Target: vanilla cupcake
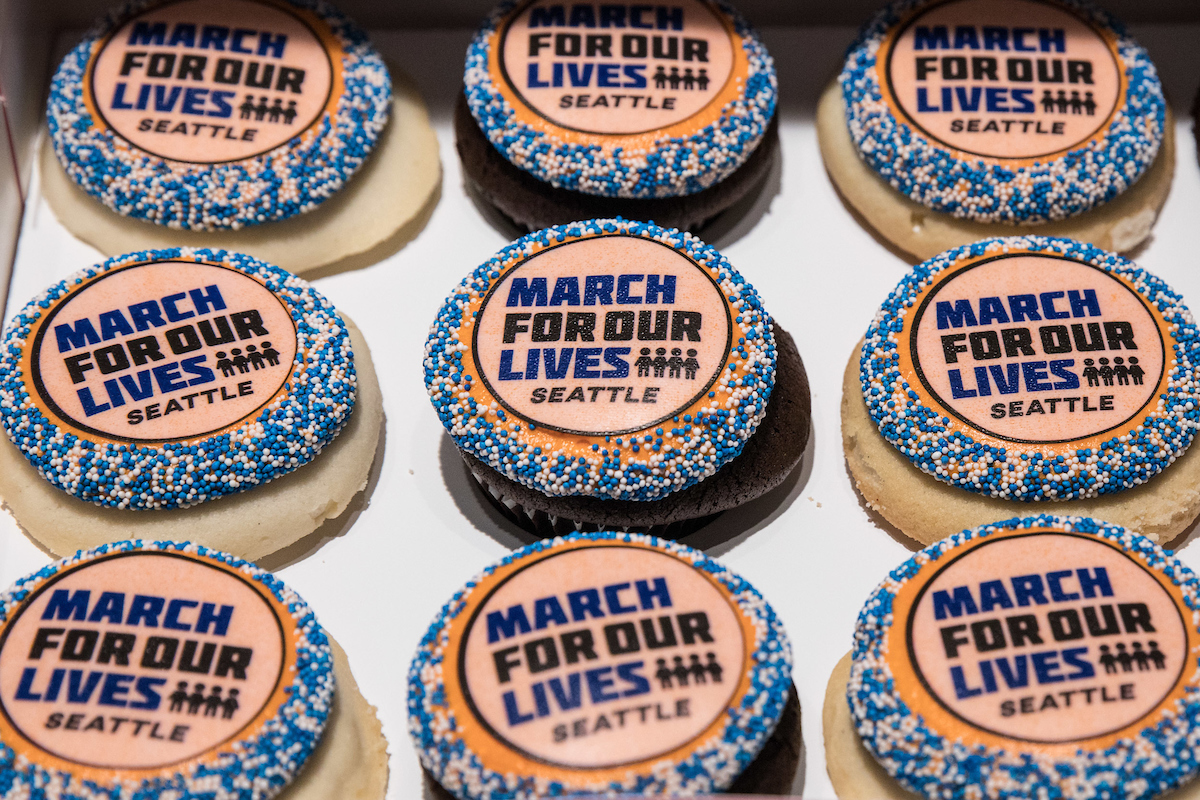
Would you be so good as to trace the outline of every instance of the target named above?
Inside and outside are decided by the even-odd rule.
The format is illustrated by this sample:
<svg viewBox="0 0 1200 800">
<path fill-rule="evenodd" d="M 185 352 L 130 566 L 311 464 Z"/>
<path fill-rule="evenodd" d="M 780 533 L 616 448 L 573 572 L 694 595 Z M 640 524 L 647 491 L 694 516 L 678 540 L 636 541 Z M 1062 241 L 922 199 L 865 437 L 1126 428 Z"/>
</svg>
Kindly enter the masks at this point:
<svg viewBox="0 0 1200 800">
<path fill-rule="evenodd" d="M 1200 455 L 1190 447 L 1200 418 L 1199 343 L 1194 318 L 1181 297 L 1159 278 L 1120 256 L 1077 241 L 1034 237 L 985 240 L 942 254 L 914 268 L 887 297 L 847 365 L 843 383 L 842 434 L 848 469 L 868 505 L 903 533 L 925 544 L 993 520 L 1044 512 L 1076 514 L 1111 520 L 1165 544 L 1182 534 L 1200 514 Z"/>
<path fill-rule="evenodd" d="M 255 560 L 305 537 L 325 520 L 338 516 L 367 484 L 383 421 L 382 397 L 363 335 L 307 282 L 279 268 L 246 256 L 226 252 L 180 248 L 123 255 L 82 271 L 44 291 L 17 313 L 5 331 L 0 361 L 0 494 L 24 531 L 57 555 L 126 538 L 189 540 Z"/>
<path fill-rule="evenodd" d="M 271 574 L 227 554 L 186 543 L 125 541 L 78 553 L 20 580 L 0 597 L 0 782 L 8 797 L 42 797 L 60 800 L 200 800 L 217 796 L 240 799 L 325 800 L 331 797 L 383 800 L 388 776 L 386 745 L 375 711 L 358 691 L 346 657 L 298 595 Z"/>
<path fill-rule="evenodd" d="M 419 230 L 432 207 L 440 179 L 437 145 L 421 96 L 407 78 L 390 70 L 363 31 L 325 0 L 130 0 L 109 12 L 62 61 L 53 78 L 47 108 L 48 131 L 40 163 L 42 192 L 65 228 L 107 255 L 178 246 L 221 248 L 247 253 L 295 272 L 360 265 L 399 247 Z"/>
<path fill-rule="evenodd" d="M 912 798 L 1119 797 L 1147 800 L 1181 789 L 1177 797 L 1195 797 L 1199 765 L 1194 746 L 1200 712 L 1195 652 L 1200 636 L 1195 614 L 1200 588 L 1195 575 L 1168 551 L 1130 530 L 1085 518 L 1044 515 L 998 522 L 958 534 L 926 548 L 891 572 L 864 604 L 854 631 L 852 651 L 835 668 L 826 693 L 823 721 L 827 770 L 839 800 L 908 800 Z"/>
<path fill-rule="evenodd" d="M 983 238 L 1018 234 L 1071 237 L 1122 253 L 1146 240 L 1170 189 L 1175 155 L 1173 123 L 1154 64 L 1119 21 L 1086 0 L 895 0 L 868 22 L 847 55 L 841 74 L 822 96 L 817 114 L 820 147 L 829 175 L 840 194 L 871 230 L 916 261 Z"/>
</svg>

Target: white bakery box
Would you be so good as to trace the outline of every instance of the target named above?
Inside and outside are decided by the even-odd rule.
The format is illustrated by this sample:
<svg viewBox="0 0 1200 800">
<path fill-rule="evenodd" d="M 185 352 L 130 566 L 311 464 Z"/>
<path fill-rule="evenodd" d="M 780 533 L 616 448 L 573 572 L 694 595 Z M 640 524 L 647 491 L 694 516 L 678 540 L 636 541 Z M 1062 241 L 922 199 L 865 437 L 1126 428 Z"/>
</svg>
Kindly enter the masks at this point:
<svg viewBox="0 0 1200 800">
<path fill-rule="evenodd" d="M 441 605 L 475 572 L 527 541 L 478 492 L 426 399 L 419 365 L 429 323 L 452 284 L 509 241 L 510 232 L 494 226 L 463 190 L 450 121 L 471 29 L 489 10 L 488 0 L 342 0 L 338 5 L 367 28 L 388 62 L 412 76 L 424 95 L 440 142 L 443 175 L 440 201 L 418 239 L 379 264 L 317 280 L 318 288 L 355 319 L 371 345 L 384 392 L 387 424 L 367 494 L 349 511 L 297 545 L 262 562 L 300 592 L 347 651 L 363 693 L 379 710 L 391 751 L 389 799 L 422 797 L 422 777 L 406 726 L 405 674 L 415 646 Z M 813 434 L 806 459 L 782 487 L 689 536 L 686 543 L 707 550 L 754 583 L 781 615 L 794 645 L 805 745 L 793 792 L 808 798 L 832 798 L 821 733 L 821 708 L 830 671 L 848 649 L 857 610 L 878 582 L 909 555 L 913 544 L 864 506 L 845 470 L 839 431 L 842 369 L 876 309 L 905 271 L 905 264 L 856 223 L 830 186 L 818 153 L 813 123 L 817 97 L 836 71 L 858 24 L 877 6 L 874 0 L 813 1 L 743 0 L 739 8 L 762 29 L 780 73 L 782 156 L 763 194 L 744 213 L 708 236 L 757 287 L 768 310 L 797 340 L 813 389 Z M 49 76 L 60 57 L 106 6 L 104 0 L 0 0 L 0 299 L 6 320 L 35 292 L 102 257 L 65 231 L 40 195 L 36 161 Z M 1173 190 L 1150 241 L 1134 254 L 1138 262 L 1165 279 L 1194 304 L 1199 303 L 1200 177 L 1189 110 L 1200 80 L 1195 47 L 1200 38 L 1200 6 L 1192 0 L 1107 0 L 1106 7 L 1125 19 L 1156 61 L 1176 114 L 1179 146 Z M 0 513 L 0 588 L 45 565 L 50 557 L 31 543 L 6 513 Z M 1175 546 L 1185 562 L 1200 569 L 1200 551 L 1193 528 Z"/>
</svg>

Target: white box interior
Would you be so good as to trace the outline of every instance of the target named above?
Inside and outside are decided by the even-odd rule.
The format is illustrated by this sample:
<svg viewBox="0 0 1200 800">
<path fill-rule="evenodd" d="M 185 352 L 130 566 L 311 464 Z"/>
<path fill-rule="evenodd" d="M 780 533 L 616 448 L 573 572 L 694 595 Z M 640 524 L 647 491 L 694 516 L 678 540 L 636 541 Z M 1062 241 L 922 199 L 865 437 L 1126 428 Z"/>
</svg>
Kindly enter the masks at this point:
<svg viewBox="0 0 1200 800">
<path fill-rule="evenodd" d="M 343 518 L 295 548 L 263 561 L 303 595 L 347 651 L 365 697 L 378 706 L 391 751 L 390 798 L 412 798 L 421 790 L 420 770 L 406 731 L 405 677 L 415 645 L 445 600 L 478 570 L 526 541 L 481 499 L 425 396 L 420 365 L 428 325 L 452 284 L 508 242 L 508 235 L 490 224 L 464 193 L 450 122 L 472 20 L 486 12 L 487 2 L 443 3 L 441 11 L 413 3 L 413 19 L 442 28 L 405 28 L 409 4 L 343 3 L 372 27 L 373 39 L 391 63 L 411 74 L 425 94 L 439 138 L 444 172 L 441 201 L 418 240 L 378 265 L 316 281 L 321 291 L 354 318 L 367 336 L 380 374 L 387 412 L 386 434 L 367 496 Z M 847 359 L 882 300 L 907 268 L 855 222 L 835 194 L 823 170 L 812 122 L 816 101 L 855 32 L 851 24 L 823 28 L 808 21 L 861 21 L 874 0 L 832 8 L 761 2 L 747 4 L 775 25 L 763 31 L 780 73 L 782 164 L 750 213 L 712 239 L 759 290 L 770 313 L 796 338 L 813 390 L 813 438 L 803 464 L 778 491 L 722 517 L 685 541 L 717 555 L 755 584 L 780 613 L 793 642 L 806 750 L 794 792 L 810 798 L 833 798 L 822 746 L 821 706 L 830 669 L 847 650 L 858 609 L 873 587 L 910 554 L 910 543 L 863 506 L 845 470 L 840 439 L 841 374 Z M 0 129 L 13 156 L 0 158 L 0 301 L 9 288 L 5 319 L 45 286 L 102 258 L 66 232 L 39 194 L 33 161 L 51 57 L 74 41 L 64 26 L 78 28 L 103 6 L 94 1 L 35 8 L 33 3 L 0 0 L 0 83 L 5 91 L 7 124 Z M 1179 151 L 1172 194 L 1150 241 L 1134 257 L 1200 305 L 1200 278 L 1195 253 L 1200 181 L 1189 108 L 1200 79 L 1194 56 L 1200 25 L 1156 22 L 1132 26 L 1157 63 L 1177 115 Z M 49 557 L 23 536 L 12 517 L 0 513 L 0 588 L 47 563 Z M 1110 4 L 1139 20 L 1167 20 L 1196 11 L 1185 2 Z M 1194 529 L 1180 541 L 1183 560 L 1200 569 Z"/>
</svg>

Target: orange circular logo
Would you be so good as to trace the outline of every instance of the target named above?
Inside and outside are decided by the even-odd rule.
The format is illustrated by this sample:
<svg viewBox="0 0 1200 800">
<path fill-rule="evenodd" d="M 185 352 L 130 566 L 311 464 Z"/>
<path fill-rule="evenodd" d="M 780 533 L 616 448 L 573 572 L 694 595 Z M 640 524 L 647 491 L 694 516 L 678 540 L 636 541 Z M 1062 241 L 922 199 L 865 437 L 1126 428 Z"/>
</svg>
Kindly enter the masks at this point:
<svg viewBox="0 0 1200 800">
<path fill-rule="evenodd" d="M 321 19 L 288 4 L 259 0 L 174 0 L 134 16 L 97 44 L 86 73 L 89 102 L 97 121 L 140 150 L 171 161 L 198 164 L 216 164 L 249 159 L 274 149 L 309 131 L 325 114 L 340 80 L 341 48 Z"/>
<path fill-rule="evenodd" d="M 298 348 L 296 326 L 286 305 L 257 279 L 220 263 L 172 260 L 132 264 L 103 272 L 62 297 L 34 325 L 26 358 L 33 399 L 49 418 L 69 429 L 110 441 L 133 442 L 181 441 L 209 436 L 234 427 L 251 418 L 286 390 Z"/>
<path fill-rule="evenodd" d="M 1054 253 L 1010 253 L 966 259 L 940 273 L 918 297 L 904 323 L 900 359 L 902 375 L 932 408 L 943 410 L 974 438 L 1007 447 L 1025 446 L 1065 453 L 1133 425 L 1154 403 L 1164 382 L 1174 339 L 1165 318 L 1124 276 Z"/>
<path fill-rule="evenodd" d="M 1102 138 L 1123 99 L 1125 78 L 1112 36 L 1061 6 L 1041 0 L 946 0 L 926 5 L 890 32 L 879 53 L 879 78 L 886 99 L 900 117 L 932 141 L 964 154 L 1017 163 L 1052 156 Z"/>
<path fill-rule="evenodd" d="M 525 106 L 551 123 L 565 129 L 594 134 L 634 135 L 652 132 L 681 123 L 707 108 L 723 91 L 733 74 L 737 44 L 722 14 L 702 0 L 683 0 L 670 6 L 614 5 L 566 5 L 536 0 L 510 14 L 500 31 L 500 68 L 508 88 Z"/>
<path fill-rule="evenodd" d="M 522 121 L 568 142 L 627 147 L 650 146 L 663 136 L 686 137 L 717 121 L 723 109 L 740 95 L 750 68 L 740 38 L 728 17 L 715 4 L 702 0 L 683 0 L 670 6 L 615 4 L 570 6 L 545 0 L 530 0 L 506 15 L 490 38 L 492 80 Z"/>
<path fill-rule="evenodd" d="M 569 769 L 608 769 L 646 761 L 688 745 L 718 722 L 738 691 L 748 644 L 739 614 L 719 585 L 670 555 L 641 547 L 572 549 L 538 561 L 485 589 L 484 597 L 462 630 L 457 665 L 463 698 L 473 714 L 499 743 L 533 760 Z"/>
<path fill-rule="evenodd" d="M 604 236 L 580 239 L 544 249 L 510 269 L 481 300 L 472 340 L 473 361 L 487 389 L 511 412 L 542 427 L 567 433 L 601 437 L 643 430 L 671 418 L 698 402 L 710 389 L 726 364 L 734 328 L 727 300 L 712 276 L 679 250 L 652 239 L 630 236 Z"/>
<path fill-rule="evenodd" d="M 1170 708 L 1191 681 L 1187 660 L 1195 639 L 1187 624 L 1192 616 L 1181 593 L 1168 577 L 1108 539 L 1046 525 L 999 531 L 966 542 L 925 565 L 895 596 L 895 621 L 888 633 L 887 660 L 901 697 L 942 734 L 969 744 L 992 745 L 1025 752 L 1032 746 L 1076 748 L 1085 742 L 1099 748 L 1122 736 L 1131 736 Z"/>
<path fill-rule="evenodd" d="M 80 777 L 103 780 L 162 774 L 183 763 L 203 759 L 261 733 L 263 723 L 276 715 L 285 701 L 295 661 L 296 626 L 287 609 L 261 585 L 216 559 L 168 551 L 113 552 L 66 568 L 36 587 L 11 613 L 0 632 L 0 740 L 43 768 L 63 768 Z"/>
</svg>

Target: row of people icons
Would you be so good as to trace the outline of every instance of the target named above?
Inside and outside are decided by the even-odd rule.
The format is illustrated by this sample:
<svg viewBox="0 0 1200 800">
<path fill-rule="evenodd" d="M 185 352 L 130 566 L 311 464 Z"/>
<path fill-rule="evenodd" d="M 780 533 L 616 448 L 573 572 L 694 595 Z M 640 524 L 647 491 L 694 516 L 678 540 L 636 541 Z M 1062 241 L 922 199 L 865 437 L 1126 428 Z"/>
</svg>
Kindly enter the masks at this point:
<svg viewBox="0 0 1200 800">
<path fill-rule="evenodd" d="M 1099 649 L 1101 653 L 1099 661 L 1107 674 L 1118 674 L 1118 666 L 1121 672 L 1132 672 L 1135 665 L 1138 671 L 1159 670 L 1166 669 L 1166 657 L 1159 648 L 1156 641 L 1151 640 L 1147 643 L 1149 650 L 1145 649 L 1141 642 L 1132 642 L 1132 652 L 1122 643 L 1115 645 L 1116 653 L 1111 652 L 1112 648 L 1108 645 L 1101 645 Z"/>
<path fill-rule="evenodd" d="M 171 712 L 195 715 L 202 710 L 205 717 L 215 717 L 220 713 L 222 719 L 232 719 L 240 705 L 238 700 L 239 690 L 232 687 L 223 698 L 221 686 L 212 686 L 209 694 L 205 694 L 205 684 L 195 683 L 189 693 L 187 681 L 179 681 L 176 690 L 169 695 Z"/>
<path fill-rule="evenodd" d="M 239 348 L 232 348 L 228 353 L 219 350 L 216 354 L 217 361 L 216 366 L 224 377 L 232 377 L 237 373 L 246 374 L 252 369 L 256 371 L 266 367 L 279 365 L 281 354 L 273 348 L 269 341 L 263 341 L 261 352 L 257 346 L 252 344 L 247 346 L 245 353 Z"/>
<path fill-rule="evenodd" d="M 1085 113 L 1089 116 L 1095 116 L 1097 105 L 1092 91 L 1087 91 L 1085 96 L 1081 96 L 1079 91 L 1072 91 L 1069 98 L 1064 90 L 1058 90 L 1056 97 L 1052 91 L 1047 89 L 1040 100 L 1044 112 L 1064 114 L 1069 113 L 1077 115 Z"/>
<path fill-rule="evenodd" d="M 267 121 L 271 123 L 283 122 L 284 124 L 291 125 L 297 116 L 296 101 L 292 99 L 285 108 L 281 99 L 277 97 L 272 105 L 268 97 L 262 96 L 256 103 L 253 95 L 247 94 L 239 107 L 241 120 Z"/>
<path fill-rule="evenodd" d="M 655 378 L 667 377 L 677 379 L 685 375 L 687 380 L 694 380 L 700 368 L 700 364 L 696 358 L 698 350 L 688 349 L 686 359 L 682 358 L 682 348 L 672 348 L 670 358 L 667 357 L 667 349 L 663 347 L 657 348 L 652 359 L 650 347 L 643 347 L 633 365 L 637 368 L 638 377 L 649 377 L 652 371 Z"/>
<path fill-rule="evenodd" d="M 1106 386 L 1113 386 L 1115 381 L 1117 385 L 1143 385 L 1144 381 L 1145 371 L 1139 366 L 1137 357 L 1129 357 L 1127 365 L 1123 357 L 1115 357 L 1111 366 L 1108 358 L 1099 358 L 1099 367 L 1095 366 L 1094 360 L 1090 358 L 1084 360 L 1083 376 L 1087 381 L 1089 387 Z"/>
<path fill-rule="evenodd" d="M 669 74 L 660 64 L 653 76 L 656 89 L 666 89 L 677 90 L 682 89 L 688 91 L 697 89 L 701 91 L 707 90 L 711 82 L 705 68 L 700 68 L 698 74 L 694 74 L 692 68 L 685 68 L 681 74 L 678 67 L 671 67 Z"/>
<path fill-rule="evenodd" d="M 685 664 L 682 656 L 673 656 L 673 667 L 667 665 L 666 659 L 662 658 L 657 659 L 657 669 L 654 676 L 659 680 L 662 689 L 682 688 L 689 685 L 689 679 L 695 685 L 705 685 L 711 677 L 712 683 L 722 683 L 723 668 L 716 659 L 715 653 L 707 652 L 707 662 L 702 662 L 697 654 L 690 654 L 690 664 Z"/>
</svg>

